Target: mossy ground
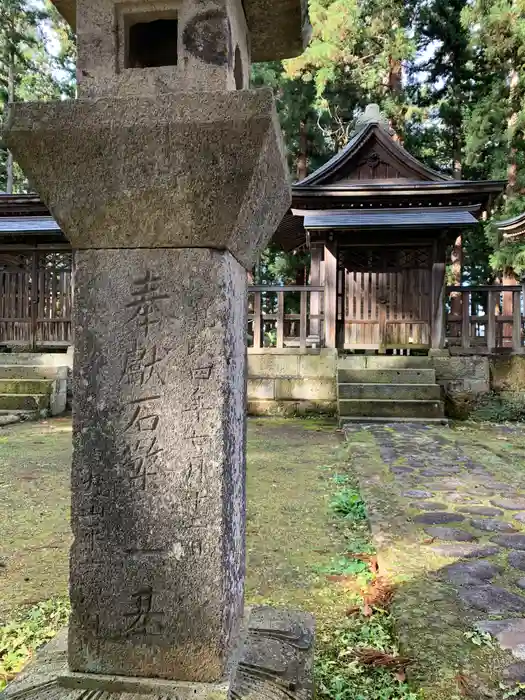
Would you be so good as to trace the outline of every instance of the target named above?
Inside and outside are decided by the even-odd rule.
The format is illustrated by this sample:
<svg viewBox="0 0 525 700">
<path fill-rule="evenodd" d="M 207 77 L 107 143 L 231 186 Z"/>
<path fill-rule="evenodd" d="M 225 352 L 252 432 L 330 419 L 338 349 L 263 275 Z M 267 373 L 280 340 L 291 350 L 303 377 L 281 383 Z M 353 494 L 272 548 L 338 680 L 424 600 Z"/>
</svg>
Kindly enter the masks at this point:
<svg viewBox="0 0 525 700">
<path fill-rule="evenodd" d="M 69 477 L 71 458 L 71 425 L 69 419 L 57 419 L 48 422 L 20 424 L 0 429 L 0 622 L 16 609 L 56 596 L 67 595 L 68 551 L 70 544 L 69 510 L 70 506 Z"/>
<path fill-rule="evenodd" d="M 363 602 L 360 592 L 371 576 L 349 552 L 371 552 L 368 524 L 361 516 L 362 504 L 356 502 L 352 476 L 348 470 L 347 448 L 333 421 L 273 419 L 250 419 L 248 446 L 246 603 L 266 603 L 308 610 L 316 616 L 317 632 L 316 678 L 319 698 L 346 700 L 420 700 L 420 694 L 411 691 L 403 680 L 390 670 L 365 666 L 353 657 L 355 649 L 373 648 L 387 654 L 398 654 L 391 617 L 386 611 L 373 609 L 362 615 L 359 611 Z M 68 520 L 71 435 L 68 420 L 11 427 L 0 433 L 0 481 L 9 498 L 9 507 L 0 512 L 0 525 L 6 534 L 0 555 L 6 566 L 0 570 L 0 633 L 3 619 L 14 623 L 3 627 L 6 639 L 11 640 L 17 628 L 24 639 L 42 638 L 42 630 L 34 631 L 35 608 L 20 616 L 20 611 L 36 601 L 59 597 L 58 606 L 62 610 L 67 578 L 67 559 L 70 537 Z M 358 514 L 357 520 L 344 516 L 345 499 L 348 495 L 349 515 Z M 329 507 L 339 493 L 337 509 Z M 50 604 L 50 609 L 56 617 L 56 604 Z M 4 664 L 4 671 L 9 676 L 9 664 Z M 348 608 L 357 608 L 349 617 Z M 19 668 L 19 659 L 11 667 Z M 49 625 L 49 614 L 43 624 Z"/>
<path fill-rule="evenodd" d="M 472 627 L 468 616 L 461 613 L 454 590 L 436 577 L 434 572 L 450 561 L 421 549 L 421 535 L 407 524 L 406 502 L 399 495 L 389 468 L 384 464 L 372 435 L 366 431 L 355 432 L 347 445 L 333 423 L 323 420 L 258 419 L 249 420 L 246 597 L 248 603 L 268 603 L 310 610 L 317 618 L 318 676 L 321 697 L 379 699 L 450 700 L 467 697 L 463 684 L 472 682 L 470 698 L 488 698 L 490 681 L 510 659 L 496 649 L 471 644 L 463 635 Z M 2 494 L 0 564 L 0 622 L 15 618 L 19 611 L 39 601 L 66 596 L 69 546 L 69 471 L 71 456 L 71 423 L 66 419 L 8 427 L 0 432 L 0 489 Z M 346 617 L 347 610 L 360 600 L 358 587 L 349 578 L 338 581 L 326 574 L 341 565 L 348 552 L 371 551 L 366 523 L 346 522 L 329 510 L 335 493 L 353 486 L 353 474 L 357 475 L 382 552 L 382 560 L 398 585 L 390 616 L 376 612 L 372 618 Z M 524 479 L 525 434 L 492 426 L 463 424 L 447 431 L 469 456 L 487 465 L 495 477 L 518 486 Z M 337 653 L 368 645 L 395 651 L 392 621 L 399 636 L 403 652 L 414 658 L 409 670 L 413 692 L 391 674 L 363 668 Z"/>
</svg>

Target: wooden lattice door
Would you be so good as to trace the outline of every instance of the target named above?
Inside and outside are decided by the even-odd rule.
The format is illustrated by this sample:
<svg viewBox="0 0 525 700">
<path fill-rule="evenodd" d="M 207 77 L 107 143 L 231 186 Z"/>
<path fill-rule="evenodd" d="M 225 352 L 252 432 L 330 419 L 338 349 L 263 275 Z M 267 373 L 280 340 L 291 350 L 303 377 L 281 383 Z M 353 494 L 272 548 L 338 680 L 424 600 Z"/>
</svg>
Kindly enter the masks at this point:
<svg viewBox="0 0 525 700">
<path fill-rule="evenodd" d="M 71 344 L 72 277 L 72 253 L 68 251 L 36 251 L 0 252 L 0 346 L 31 348 L 46 347 L 59 347 Z"/>
<path fill-rule="evenodd" d="M 431 248 L 422 246 L 402 247 L 351 248 L 346 250 L 344 256 L 346 271 L 346 291 L 344 349 L 377 349 L 381 351 L 388 349 L 429 348 L 430 342 Z"/>
</svg>

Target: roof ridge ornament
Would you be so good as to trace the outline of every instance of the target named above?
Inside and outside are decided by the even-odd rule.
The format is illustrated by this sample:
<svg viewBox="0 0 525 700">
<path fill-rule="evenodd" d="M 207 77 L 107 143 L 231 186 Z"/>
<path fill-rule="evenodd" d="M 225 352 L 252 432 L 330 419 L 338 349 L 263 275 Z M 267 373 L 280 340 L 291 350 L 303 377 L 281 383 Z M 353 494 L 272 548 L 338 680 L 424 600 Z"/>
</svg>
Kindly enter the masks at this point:
<svg viewBox="0 0 525 700">
<path fill-rule="evenodd" d="M 393 131 L 390 126 L 389 121 L 385 114 L 380 109 L 379 105 L 376 103 L 369 103 L 362 113 L 357 117 L 355 130 L 354 134 L 358 133 L 369 124 L 376 124 L 385 130 L 389 135 L 393 135 Z"/>
</svg>

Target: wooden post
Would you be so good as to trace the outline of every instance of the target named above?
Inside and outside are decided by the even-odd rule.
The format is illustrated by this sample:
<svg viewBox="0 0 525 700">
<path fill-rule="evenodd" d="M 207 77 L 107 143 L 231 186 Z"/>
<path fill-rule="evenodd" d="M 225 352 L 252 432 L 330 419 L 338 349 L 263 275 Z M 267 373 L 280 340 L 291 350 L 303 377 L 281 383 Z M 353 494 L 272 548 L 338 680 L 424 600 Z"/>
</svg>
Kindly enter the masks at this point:
<svg viewBox="0 0 525 700">
<path fill-rule="evenodd" d="M 284 346 L 284 291 L 283 291 L 277 293 L 278 301 L 277 328 L 276 341 L 276 347 L 282 349 Z"/>
<path fill-rule="evenodd" d="M 307 301 L 308 291 L 301 291 L 300 296 L 300 346 L 301 350 L 306 349 L 307 329 Z"/>
<path fill-rule="evenodd" d="M 254 334 L 253 343 L 253 347 L 259 349 L 261 346 L 262 327 L 261 320 L 261 292 L 256 291 L 258 292 L 254 292 L 254 317 L 253 328 Z"/>
<path fill-rule="evenodd" d="M 488 317 L 487 334 L 487 347 L 490 354 L 494 351 L 496 344 L 496 304 L 497 298 L 495 292 L 489 290 L 488 295 L 488 306 L 487 313 Z"/>
<path fill-rule="evenodd" d="M 321 262 L 323 254 L 323 244 L 311 244 L 311 251 L 310 286 L 321 286 Z M 310 316 L 319 316 L 321 307 L 320 302 L 320 294 L 316 292 L 310 294 Z M 310 323 L 310 330 L 309 335 L 317 337 L 320 337 L 320 318 L 311 318 Z"/>
<path fill-rule="evenodd" d="M 39 294 L 44 292 L 39 287 L 38 281 L 39 279 L 39 253 L 35 250 L 32 254 L 31 285 L 31 349 L 36 352 L 38 321 L 38 312 Z"/>
<path fill-rule="evenodd" d="M 521 292 L 516 291 L 512 293 L 513 303 L 512 311 L 513 317 L 513 349 L 514 353 L 522 353 L 521 338 Z"/>
<path fill-rule="evenodd" d="M 470 291 L 465 291 L 461 293 L 462 322 L 461 332 L 462 340 L 462 348 L 469 348 L 471 343 L 470 342 Z"/>
<path fill-rule="evenodd" d="M 445 327 L 444 323 L 445 311 L 445 286 L 446 244 L 443 237 L 434 242 L 433 251 L 432 278 L 432 304 L 431 308 L 432 312 L 431 325 L 431 350 L 436 351 L 443 350 L 445 346 Z"/>
<path fill-rule="evenodd" d="M 327 348 L 337 348 L 337 246 L 335 242 L 326 243 L 324 249 L 325 271 L 325 288 L 324 303 L 325 325 L 325 344 Z"/>
</svg>

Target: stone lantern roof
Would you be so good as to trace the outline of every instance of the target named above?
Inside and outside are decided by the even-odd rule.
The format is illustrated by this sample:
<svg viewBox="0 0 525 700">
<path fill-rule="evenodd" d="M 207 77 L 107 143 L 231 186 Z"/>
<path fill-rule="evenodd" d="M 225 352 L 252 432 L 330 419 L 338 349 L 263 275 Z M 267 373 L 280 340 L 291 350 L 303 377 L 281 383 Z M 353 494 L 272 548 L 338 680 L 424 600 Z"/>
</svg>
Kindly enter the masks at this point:
<svg viewBox="0 0 525 700">
<path fill-rule="evenodd" d="M 253 62 L 258 62 L 290 58 L 300 55 L 309 41 L 311 28 L 308 17 L 308 0 L 244 0 L 243 5 L 250 34 L 251 46 L 251 58 Z M 77 5 L 77 0 L 51 0 L 57 9 L 72 28 L 76 31 Z"/>
</svg>

